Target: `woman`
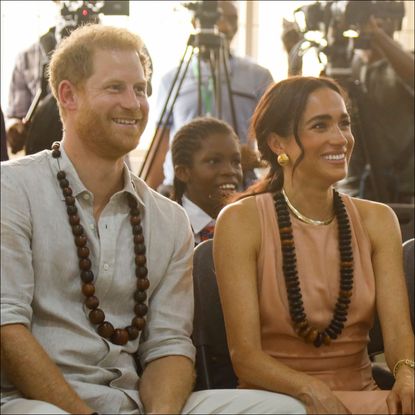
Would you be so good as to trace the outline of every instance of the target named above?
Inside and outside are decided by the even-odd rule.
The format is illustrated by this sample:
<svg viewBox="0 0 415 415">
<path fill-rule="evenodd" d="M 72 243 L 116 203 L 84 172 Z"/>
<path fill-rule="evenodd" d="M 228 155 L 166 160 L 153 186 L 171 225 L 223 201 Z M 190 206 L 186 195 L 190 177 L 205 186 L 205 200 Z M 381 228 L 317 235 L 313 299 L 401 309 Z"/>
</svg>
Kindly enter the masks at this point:
<svg viewBox="0 0 415 415">
<path fill-rule="evenodd" d="M 413 335 L 409 318 L 409 309 L 402 265 L 401 237 L 398 221 L 391 209 L 385 205 L 338 194 L 333 188 L 334 184 L 345 177 L 354 143 L 347 111 L 340 87 L 329 78 L 293 77 L 271 86 L 258 105 L 252 120 L 252 130 L 256 137 L 262 157 L 269 162 L 270 170 L 265 179 L 258 183 L 237 202 L 226 207 L 219 216 L 214 237 L 214 257 L 232 361 L 241 387 L 260 388 L 291 395 L 303 401 L 309 413 L 410 413 L 414 406 Z M 392 391 L 380 391 L 371 376 L 371 364 L 367 353 L 368 333 L 374 319 L 375 305 L 381 322 L 387 363 L 394 372 L 396 380 Z"/>
<path fill-rule="evenodd" d="M 241 155 L 239 140 L 232 128 L 226 122 L 210 117 L 201 117 L 195 119 L 182 127 L 176 134 L 172 146 L 172 155 L 175 172 L 174 183 L 173 199 L 184 207 L 188 215 L 194 234 L 196 244 L 213 237 L 214 228 L 217 216 L 229 197 L 240 187 L 242 180 Z"/>
</svg>

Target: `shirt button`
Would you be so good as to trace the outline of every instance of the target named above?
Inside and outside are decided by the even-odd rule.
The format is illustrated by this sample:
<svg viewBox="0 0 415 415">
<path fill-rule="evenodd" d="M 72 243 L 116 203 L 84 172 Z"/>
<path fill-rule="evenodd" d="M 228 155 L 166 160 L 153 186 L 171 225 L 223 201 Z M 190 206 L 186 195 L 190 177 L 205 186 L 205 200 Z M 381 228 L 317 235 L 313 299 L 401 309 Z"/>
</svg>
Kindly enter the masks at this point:
<svg viewBox="0 0 415 415">
<path fill-rule="evenodd" d="M 83 195 L 83 199 L 86 200 L 86 201 L 90 199 L 90 195 L 88 193 L 84 193 Z"/>
<path fill-rule="evenodd" d="M 108 272 L 109 266 L 106 262 L 103 267 L 106 272 L 107 270 Z"/>
<path fill-rule="evenodd" d="M 95 226 L 92 222 L 90 225 L 90 229 L 93 230 L 95 229 Z"/>
</svg>

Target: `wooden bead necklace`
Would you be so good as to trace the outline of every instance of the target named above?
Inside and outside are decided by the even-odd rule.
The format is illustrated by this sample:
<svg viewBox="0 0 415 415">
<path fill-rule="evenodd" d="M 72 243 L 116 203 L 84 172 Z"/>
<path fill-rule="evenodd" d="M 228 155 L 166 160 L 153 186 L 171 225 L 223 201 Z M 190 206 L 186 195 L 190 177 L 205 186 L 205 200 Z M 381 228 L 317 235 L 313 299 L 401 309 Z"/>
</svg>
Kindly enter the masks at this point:
<svg viewBox="0 0 415 415">
<path fill-rule="evenodd" d="M 298 335 L 308 343 L 312 343 L 315 347 L 319 347 L 323 344 L 328 345 L 341 334 L 347 319 L 348 310 L 352 295 L 353 281 L 353 254 L 351 242 L 351 229 L 345 206 L 338 192 L 333 189 L 333 196 L 334 210 L 338 225 L 340 260 L 340 288 L 332 319 L 327 327 L 322 331 L 310 325 L 303 307 L 302 294 L 297 270 L 295 246 L 289 210 L 283 194 L 279 192 L 273 195 L 278 222 L 283 260 L 283 270 L 286 286 L 290 314 L 294 328 Z"/>
<path fill-rule="evenodd" d="M 147 295 L 146 291 L 150 284 L 147 274 L 146 262 L 144 238 L 141 223 L 141 216 L 137 201 L 132 195 L 128 194 L 128 202 L 130 210 L 130 220 L 134 243 L 135 264 L 136 266 L 135 274 L 137 278 L 136 289 L 134 296 L 135 303 L 134 308 L 135 315 L 132 320 L 130 325 L 123 328 L 115 328 L 110 322 L 105 320 L 105 315 L 102 309 L 98 308 L 99 304 L 99 300 L 95 295 L 94 275 L 91 269 L 91 261 L 89 257 L 90 250 L 87 246 L 88 240 L 80 221 L 72 190 L 67 179 L 66 173 L 60 169 L 59 160 L 61 154 L 59 141 L 52 144 L 52 156 L 57 160 L 59 168 L 57 176 L 65 201 L 69 222 L 71 226 L 78 257 L 79 261 L 80 277 L 82 282 L 82 292 L 86 298 L 84 304 L 90 310 L 89 315 L 89 319 L 92 324 L 98 325 L 97 330 L 99 335 L 117 345 L 124 345 L 130 340 L 135 340 L 146 325 L 146 321 L 144 317 L 147 313 L 148 308 L 145 302 Z"/>
</svg>

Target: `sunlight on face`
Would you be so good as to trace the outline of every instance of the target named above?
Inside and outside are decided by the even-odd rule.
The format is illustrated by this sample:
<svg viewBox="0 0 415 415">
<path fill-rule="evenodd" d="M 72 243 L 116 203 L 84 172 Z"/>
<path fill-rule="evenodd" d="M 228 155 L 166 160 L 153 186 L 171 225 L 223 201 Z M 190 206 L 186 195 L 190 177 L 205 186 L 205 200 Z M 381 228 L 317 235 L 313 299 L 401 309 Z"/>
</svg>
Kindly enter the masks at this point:
<svg viewBox="0 0 415 415">
<path fill-rule="evenodd" d="M 351 130 L 350 119 L 343 98 L 336 92 L 328 88 L 321 88 L 310 94 L 303 114 L 300 120 L 298 133 L 305 155 L 294 170 L 294 180 L 309 182 L 314 179 L 330 185 L 342 179 L 346 176 L 350 159 L 354 144 L 354 140 Z M 286 147 L 293 166 L 303 153 L 292 135 Z"/>
<path fill-rule="evenodd" d="M 186 194 L 190 199 L 207 213 L 214 218 L 225 203 L 225 199 L 235 192 L 241 183 L 242 179 L 241 156 L 239 144 L 233 136 L 228 134 L 213 134 L 203 139 L 201 143 L 201 148 L 194 153 L 192 157 L 192 166 L 187 168 L 189 178 L 186 184 Z"/>
<path fill-rule="evenodd" d="M 142 66 L 138 55 L 135 51 L 123 50 L 97 50 L 94 55 L 94 72 L 85 82 L 78 92 L 79 102 L 75 120 L 76 124 L 76 132 L 83 142 L 91 147 L 99 154 L 108 158 L 119 158 L 135 148 L 147 122 L 148 116 L 148 105 L 146 93 L 146 83 Z"/>
</svg>

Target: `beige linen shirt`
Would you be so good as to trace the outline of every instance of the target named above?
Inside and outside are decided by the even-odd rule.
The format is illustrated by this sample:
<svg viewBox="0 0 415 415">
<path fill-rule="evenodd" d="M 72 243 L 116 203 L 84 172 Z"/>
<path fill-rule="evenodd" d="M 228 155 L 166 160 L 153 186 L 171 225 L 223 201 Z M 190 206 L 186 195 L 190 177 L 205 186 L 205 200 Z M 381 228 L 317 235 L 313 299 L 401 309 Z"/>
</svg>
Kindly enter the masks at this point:
<svg viewBox="0 0 415 415">
<path fill-rule="evenodd" d="M 124 188 L 113 195 L 96 223 L 93 216 L 93 194 L 83 185 L 74 167 L 64 151 L 59 161 L 61 169 L 65 171 L 74 195 L 83 227 L 87 235 L 97 296 L 108 320 L 116 327 L 124 327 L 131 324 L 134 304 L 133 295 L 136 284 L 132 231 L 129 221 L 128 192 L 138 200 L 142 215 L 149 277 L 147 326 L 139 338 L 122 346 L 115 345 L 100 337 L 88 319 L 88 309 L 83 305 L 84 297 L 81 290 L 77 253 L 62 194 L 56 175 L 59 169 L 57 160 L 52 158 L 50 151 L 46 150 L 31 156 L 6 162 L 1 164 L 1 325 L 19 323 L 25 325 L 40 343 L 82 399 L 99 412 L 117 413 L 128 404 L 142 409 L 137 389 L 139 379 L 134 362 L 134 354 L 137 350 L 142 367 L 154 359 L 169 355 L 182 355 L 194 360 L 194 348 L 190 339 L 193 316 L 193 295 L 191 271 L 193 247 L 193 237 L 185 211 L 178 205 L 153 191 L 141 180 L 124 167 Z M 2 372 L 2 403 L 20 396 Z"/>
</svg>

